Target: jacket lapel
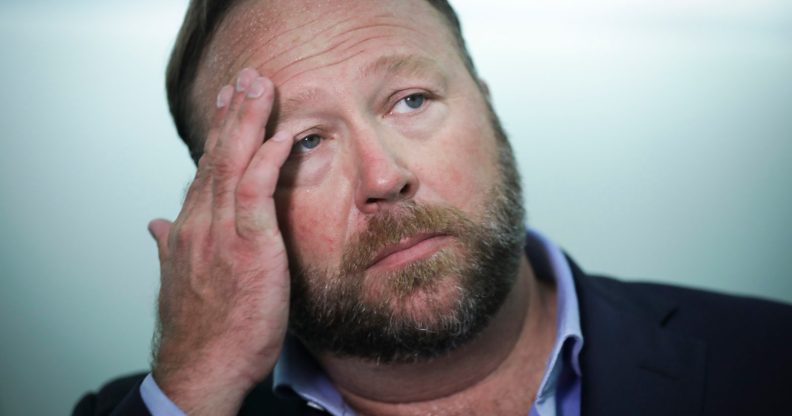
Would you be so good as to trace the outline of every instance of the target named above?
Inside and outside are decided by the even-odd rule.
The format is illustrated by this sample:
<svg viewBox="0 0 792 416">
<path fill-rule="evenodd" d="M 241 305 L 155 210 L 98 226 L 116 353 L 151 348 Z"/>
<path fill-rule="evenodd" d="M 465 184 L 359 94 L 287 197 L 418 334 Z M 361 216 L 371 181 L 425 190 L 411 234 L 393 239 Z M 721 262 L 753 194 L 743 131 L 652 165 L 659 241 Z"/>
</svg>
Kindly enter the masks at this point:
<svg viewBox="0 0 792 416">
<path fill-rule="evenodd" d="M 643 415 L 695 415 L 700 414 L 705 377 L 706 347 L 702 341 L 679 335 L 663 328 L 665 322 L 672 318 L 676 308 L 674 304 L 658 296 L 652 296 L 647 289 L 609 279 L 587 276 L 570 260 L 577 289 L 584 343 L 581 355 L 582 386 L 581 413 L 585 416 Z"/>
</svg>

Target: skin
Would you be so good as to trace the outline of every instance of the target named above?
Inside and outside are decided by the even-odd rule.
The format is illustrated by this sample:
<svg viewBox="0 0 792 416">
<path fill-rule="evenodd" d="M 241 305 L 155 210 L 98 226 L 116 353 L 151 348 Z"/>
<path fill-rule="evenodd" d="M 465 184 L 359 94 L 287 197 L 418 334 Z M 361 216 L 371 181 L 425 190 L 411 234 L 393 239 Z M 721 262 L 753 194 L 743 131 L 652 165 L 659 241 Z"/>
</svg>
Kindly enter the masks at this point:
<svg viewBox="0 0 792 416">
<path fill-rule="evenodd" d="M 478 82 L 468 72 L 440 15 L 422 0 L 386 1 L 363 0 L 338 2 L 313 1 L 247 2 L 232 10 L 219 29 L 200 70 L 193 95 L 207 131 L 204 154 L 177 221 L 154 220 L 149 228 L 158 243 L 162 269 L 160 303 L 161 335 L 153 372 L 157 383 L 174 402 L 190 414 L 236 414 L 246 393 L 270 372 L 280 352 L 288 323 L 289 280 L 287 251 L 307 265 L 321 269 L 338 267 L 344 246 L 364 228 L 368 217 L 408 201 L 458 208 L 474 220 L 481 218 L 487 193 L 498 179 L 496 139 L 487 116 L 486 101 Z M 473 341 L 446 356 L 426 363 L 387 365 L 318 353 L 317 358 L 346 400 L 362 414 L 496 414 L 528 413 L 555 335 L 555 288 L 536 280 L 526 259 L 522 259 L 517 283 L 493 322 Z M 457 292 L 450 290 L 455 276 L 445 276 L 437 292 L 418 292 L 405 307 L 415 314 L 426 313 L 426 304 L 452 305 Z M 363 296 L 388 297 L 389 287 L 376 278 L 384 267 L 375 267 L 366 272 Z M 405 256 L 408 261 L 443 247 L 458 251 L 452 238 L 443 238 Z M 317 146 L 309 149 L 301 140 L 313 133 L 322 137 Z M 413 108 L 416 96 L 427 100 Z"/>
</svg>

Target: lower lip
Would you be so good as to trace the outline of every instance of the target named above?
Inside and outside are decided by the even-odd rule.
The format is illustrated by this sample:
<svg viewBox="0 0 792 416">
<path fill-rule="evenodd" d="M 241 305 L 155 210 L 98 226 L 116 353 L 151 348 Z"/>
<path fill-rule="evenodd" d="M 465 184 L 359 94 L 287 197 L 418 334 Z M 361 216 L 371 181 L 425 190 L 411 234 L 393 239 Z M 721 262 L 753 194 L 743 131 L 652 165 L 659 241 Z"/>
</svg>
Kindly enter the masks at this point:
<svg viewBox="0 0 792 416">
<path fill-rule="evenodd" d="M 381 259 L 369 267 L 369 270 L 373 270 L 384 271 L 398 268 L 413 262 L 428 258 L 447 244 L 450 237 L 446 236 L 437 236 L 423 240 L 416 244 L 405 249 L 394 252 Z"/>
</svg>

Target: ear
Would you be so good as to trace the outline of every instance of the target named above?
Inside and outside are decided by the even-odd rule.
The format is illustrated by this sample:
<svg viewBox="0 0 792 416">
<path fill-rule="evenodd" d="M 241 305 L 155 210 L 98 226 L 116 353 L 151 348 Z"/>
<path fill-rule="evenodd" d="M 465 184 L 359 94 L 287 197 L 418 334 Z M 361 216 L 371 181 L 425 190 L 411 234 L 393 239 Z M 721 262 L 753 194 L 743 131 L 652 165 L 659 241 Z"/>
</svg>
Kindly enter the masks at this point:
<svg viewBox="0 0 792 416">
<path fill-rule="evenodd" d="M 487 100 L 491 99 L 490 92 L 490 90 L 487 82 L 483 79 L 478 77 L 477 81 L 480 89 L 485 96 Z"/>
</svg>

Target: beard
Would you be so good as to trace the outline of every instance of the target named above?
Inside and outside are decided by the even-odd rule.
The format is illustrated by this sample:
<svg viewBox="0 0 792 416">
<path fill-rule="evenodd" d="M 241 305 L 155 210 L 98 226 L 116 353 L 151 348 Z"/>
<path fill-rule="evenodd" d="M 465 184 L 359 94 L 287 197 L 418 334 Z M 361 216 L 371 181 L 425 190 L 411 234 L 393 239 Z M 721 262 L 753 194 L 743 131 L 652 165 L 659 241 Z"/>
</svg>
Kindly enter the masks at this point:
<svg viewBox="0 0 792 416">
<path fill-rule="evenodd" d="M 498 149 L 499 177 L 486 199 L 482 217 L 474 220 L 456 208 L 419 204 L 408 200 L 397 207 L 377 213 L 369 219 L 364 230 L 345 247 L 341 266 L 331 271 L 305 265 L 296 257 L 290 258 L 292 281 L 290 308 L 290 331 L 314 354 L 327 353 L 340 357 L 353 357 L 385 364 L 418 362 L 443 355 L 474 339 L 497 313 L 513 287 L 517 277 L 524 239 L 524 213 L 519 177 L 511 148 L 497 120 L 491 112 Z M 437 234 L 451 237 L 450 242 L 430 256 L 392 271 L 366 274 L 366 270 L 383 248 L 420 233 Z"/>
</svg>

